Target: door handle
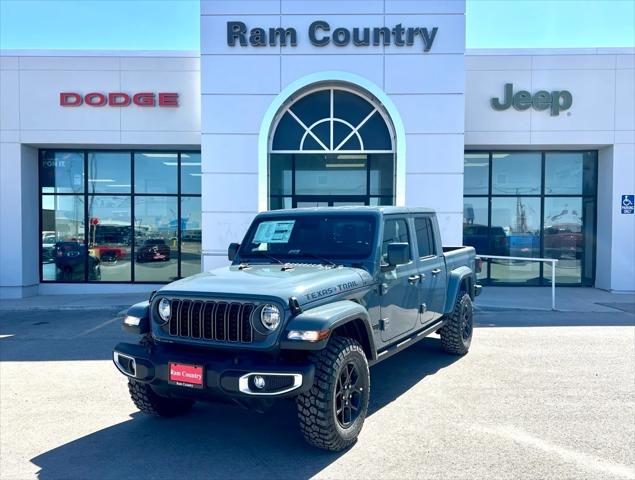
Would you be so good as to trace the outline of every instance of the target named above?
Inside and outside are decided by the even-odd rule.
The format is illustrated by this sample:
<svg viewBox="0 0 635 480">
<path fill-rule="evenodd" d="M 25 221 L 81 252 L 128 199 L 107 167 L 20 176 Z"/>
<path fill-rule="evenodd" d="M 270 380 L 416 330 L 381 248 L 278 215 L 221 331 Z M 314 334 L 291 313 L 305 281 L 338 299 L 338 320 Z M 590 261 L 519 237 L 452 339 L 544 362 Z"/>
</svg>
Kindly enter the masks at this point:
<svg viewBox="0 0 635 480">
<path fill-rule="evenodd" d="M 442 270 L 438 268 L 434 269 L 431 272 L 432 275 L 437 275 L 442 272 Z"/>
<path fill-rule="evenodd" d="M 421 275 L 411 275 L 413 276 L 409 276 L 408 279 L 409 284 L 413 285 L 417 283 L 421 278 Z"/>
</svg>

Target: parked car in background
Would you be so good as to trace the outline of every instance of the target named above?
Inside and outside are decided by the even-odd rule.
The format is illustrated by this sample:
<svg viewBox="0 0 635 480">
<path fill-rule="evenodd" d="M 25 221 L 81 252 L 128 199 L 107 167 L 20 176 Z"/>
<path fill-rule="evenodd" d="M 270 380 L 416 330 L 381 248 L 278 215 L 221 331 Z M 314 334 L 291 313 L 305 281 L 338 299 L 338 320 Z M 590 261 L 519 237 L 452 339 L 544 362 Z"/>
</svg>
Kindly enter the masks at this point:
<svg viewBox="0 0 635 480">
<path fill-rule="evenodd" d="M 66 281 L 84 281 L 84 272 L 86 265 L 86 249 L 84 245 L 77 241 L 66 241 L 62 242 L 57 242 L 54 247 L 54 260 L 57 270 L 57 276 L 59 280 Z M 88 255 L 87 261 L 88 271 L 88 280 L 96 281 L 101 279 L 100 260 L 93 255 Z"/>
<path fill-rule="evenodd" d="M 546 226 L 544 230 L 544 254 L 546 258 L 563 259 L 579 259 L 582 257 L 583 243 L 583 236 L 580 224 L 556 224 L 558 225 Z"/>
<path fill-rule="evenodd" d="M 45 263 L 50 263 L 54 261 L 54 254 L 55 244 L 57 241 L 57 236 L 55 232 L 49 231 L 43 231 L 42 234 L 42 261 Z"/>
<path fill-rule="evenodd" d="M 119 260 L 123 258 L 127 255 L 127 251 L 124 247 L 107 246 L 93 245 L 90 249 L 94 254 L 101 262 L 111 264 L 115 264 Z"/>
<path fill-rule="evenodd" d="M 485 254 L 501 256 L 510 256 L 510 249 L 509 240 L 503 228 L 499 226 L 492 226 L 490 229 L 487 225 L 475 224 L 464 225 L 463 236 L 465 245 L 474 247 L 477 254 Z"/>
<path fill-rule="evenodd" d="M 136 258 L 137 262 L 151 262 L 168 261 L 170 260 L 171 250 L 165 240 L 161 238 L 154 239 L 146 239 L 141 246 L 137 247 Z"/>
</svg>

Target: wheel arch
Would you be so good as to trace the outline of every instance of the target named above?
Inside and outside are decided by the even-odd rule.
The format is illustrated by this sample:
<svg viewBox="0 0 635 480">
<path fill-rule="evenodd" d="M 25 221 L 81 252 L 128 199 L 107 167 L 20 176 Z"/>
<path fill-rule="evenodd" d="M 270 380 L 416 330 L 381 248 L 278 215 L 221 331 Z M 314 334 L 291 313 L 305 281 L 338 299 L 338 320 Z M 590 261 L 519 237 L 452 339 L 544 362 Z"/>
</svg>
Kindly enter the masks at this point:
<svg viewBox="0 0 635 480">
<path fill-rule="evenodd" d="M 370 334 L 367 330 L 367 325 L 362 318 L 356 318 L 347 321 L 339 325 L 333 330 L 332 335 L 338 334 L 337 335 L 351 338 L 359 342 L 362 347 L 367 358 L 370 361 L 375 359 L 374 350 L 371 344 L 371 341 L 369 337 Z"/>
<path fill-rule="evenodd" d="M 352 338 L 360 343 L 369 361 L 376 359 L 376 353 L 369 313 L 364 306 L 351 300 L 342 300 L 333 303 L 319 306 L 305 311 L 290 320 L 286 326 L 281 346 L 284 349 L 307 350 L 319 350 L 325 347 L 328 339 L 315 343 L 286 340 L 286 336 L 290 330 L 330 330 L 329 338 L 335 334 Z"/>
<path fill-rule="evenodd" d="M 474 299 L 474 275 L 472 270 L 466 266 L 462 266 L 451 271 L 448 277 L 448 287 L 445 305 L 444 308 L 444 313 L 451 313 L 458 298 L 461 292 L 469 293 L 471 299 Z"/>
</svg>

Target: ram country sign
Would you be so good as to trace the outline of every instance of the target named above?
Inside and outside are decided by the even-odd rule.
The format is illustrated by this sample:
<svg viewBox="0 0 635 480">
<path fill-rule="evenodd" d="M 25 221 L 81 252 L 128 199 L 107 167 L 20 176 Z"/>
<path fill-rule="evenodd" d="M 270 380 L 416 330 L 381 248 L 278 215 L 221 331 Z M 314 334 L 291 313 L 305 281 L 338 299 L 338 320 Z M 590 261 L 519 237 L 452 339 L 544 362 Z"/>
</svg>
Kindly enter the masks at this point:
<svg viewBox="0 0 635 480">
<path fill-rule="evenodd" d="M 512 107 L 516 110 L 521 111 L 529 109 L 530 107 L 537 111 L 550 110 L 551 116 L 558 116 L 560 112 L 568 110 L 572 105 L 573 98 L 571 93 L 567 90 L 553 91 L 540 90 L 532 95 L 527 90 L 521 90 L 513 93 L 513 83 L 506 83 L 504 89 L 503 101 L 499 98 L 491 98 L 491 105 L 493 109 L 499 111 L 506 110 Z"/>
<path fill-rule="evenodd" d="M 83 95 L 76 92 L 60 92 L 59 102 L 61 107 L 77 107 L 83 105 L 87 105 L 93 107 L 102 107 L 106 106 L 115 107 L 126 107 L 132 104 L 141 107 L 178 107 L 178 93 L 168 92 L 152 93 L 154 92 L 143 92 L 132 94 L 121 92 L 113 92 L 107 93 L 93 92 Z"/>
<path fill-rule="evenodd" d="M 309 25 L 307 34 L 311 44 L 317 47 L 324 47 L 332 44 L 338 47 L 343 47 L 351 44 L 357 47 L 376 46 L 388 46 L 392 44 L 398 47 L 407 46 L 412 46 L 416 43 L 420 45 L 424 52 L 430 52 L 439 27 L 428 28 L 424 27 L 405 27 L 400 23 L 392 27 L 360 27 L 348 28 L 342 27 L 332 28 L 330 24 L 323 20 L 316 20 Z M 227 26 L 227 45 L 231 47 L 238 45 L 242 47 L 289 46 L 293 47 L 297 46 L 298 35 L 295 28 L 267 28 L 257 27 L 249 29 L 245 23 L 240 21 L 228 21 Z"/>
</svg>

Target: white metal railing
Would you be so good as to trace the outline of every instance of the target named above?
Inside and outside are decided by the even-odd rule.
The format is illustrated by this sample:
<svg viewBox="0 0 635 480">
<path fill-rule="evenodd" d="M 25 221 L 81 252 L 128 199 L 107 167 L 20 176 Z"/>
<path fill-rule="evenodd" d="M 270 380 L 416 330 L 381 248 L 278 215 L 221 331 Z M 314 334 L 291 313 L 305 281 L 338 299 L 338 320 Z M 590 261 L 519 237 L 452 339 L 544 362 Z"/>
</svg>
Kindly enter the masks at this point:
<svg viewBox="0 0 635 480">
<path fill-rule="evenodd" d="M 497 255 L 485 255 L 477 254 L 477 258 L 478 257 L 482 259 L 509 260 L 533 261 L 540 262 L 547 262 L 551 263 L 551 269 L 552 273 L 551 280 L 552 306 L 552 310 L 555 310 L 555 296 L 556 274 L 555 265 L 558 261 L 558 259 L 537 258 L 527 257 L 495 256 Z"/>
</svg>

